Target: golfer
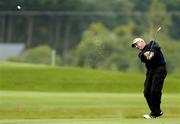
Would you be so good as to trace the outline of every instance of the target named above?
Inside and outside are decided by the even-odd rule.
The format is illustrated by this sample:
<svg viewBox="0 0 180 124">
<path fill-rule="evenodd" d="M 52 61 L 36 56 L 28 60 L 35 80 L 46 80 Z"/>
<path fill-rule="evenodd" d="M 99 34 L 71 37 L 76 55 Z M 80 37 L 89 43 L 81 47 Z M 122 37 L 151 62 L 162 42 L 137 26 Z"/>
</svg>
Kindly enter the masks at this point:
<svg viewBox="0 0 180 124">
<path fill-rule="evenodd" d="M 149 107 L 151 111 L 149 114 L 144 115 L 144 118 L 149 119 L 156 118 L 162 116 L 163 114 L 160 107 L 161 101 L 162 91 L 164 80 L 167 74 L 166 68 L 166 64 L 164 59 L 163 54 L 158 43 L 154 41 L 150 41 L 150 42 L 146 44 L 146 42 L 141 38 L 136 38 L 132 41 L 134 42 L 130 45 L 134 48 L 138 48 L 136 49 L 140 50 L 139 55 L 138 55 L 141 61 L 141 62 L 145 63 L 146 69 L 147 69 L 145 82 L 144 83 L 144 97 L 145 97 Z"/>
</svg>

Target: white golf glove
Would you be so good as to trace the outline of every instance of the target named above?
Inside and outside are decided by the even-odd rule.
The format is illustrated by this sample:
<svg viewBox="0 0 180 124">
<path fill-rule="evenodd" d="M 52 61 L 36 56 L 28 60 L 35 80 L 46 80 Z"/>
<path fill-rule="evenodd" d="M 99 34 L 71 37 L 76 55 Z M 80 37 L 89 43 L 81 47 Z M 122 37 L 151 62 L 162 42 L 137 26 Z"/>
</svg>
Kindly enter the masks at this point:
<svg viewBox="0 0 180 124">
<path fill-rule="evenodd" d="M 148 51 L 144 53 L 144 57 L 145 56 L 147 60 L 149 60 L 154 56 L 154 52 L 152 52 Z"/>
</svg>

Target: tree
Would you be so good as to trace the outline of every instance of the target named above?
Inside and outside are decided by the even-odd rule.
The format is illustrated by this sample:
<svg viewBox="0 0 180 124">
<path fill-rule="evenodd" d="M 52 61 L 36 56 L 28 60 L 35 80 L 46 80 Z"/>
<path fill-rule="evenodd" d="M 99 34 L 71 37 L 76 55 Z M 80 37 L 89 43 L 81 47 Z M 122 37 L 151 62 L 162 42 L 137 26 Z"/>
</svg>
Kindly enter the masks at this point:
<svg viewBox="0 0 180 124">
<path fill-rule="evenodd" d="M 113 44 L 111 44 L 115 41 L 111 40 L 114 38 L 111 34 L 108 29 L 104 27 L 101 23 L 94 23 L 83 33 L 83 37 L 80 43 L 75 49 L 74 52 L 77 54 L 73 57 L 75 61 L 76 60 L 76 65 L 82 66 L 86 66 L 94 68 L 98 68 L 98 66 L 102 64 L 108 56 L 110 56 L 111 53 L 113 48 Z M 76 57 L 77 59 L 75 59 Z"/>
<path fill-rule="evenodd" d="M 71 65 L 77 65 L 83 67 L 100 68 L 112 70 L 112 69 L 124 71 L 129 67 L 129 62 L 123 47 L 125 46 L 125 44 L 119 43 L 118 36 L 114 33 L 109 30 L 103 25 L 100 23 L 92 23 L 89 28 L 83 33 L 83 37 L 80 43 L 73 51 L 66 55 L 65 60 L 67 63 L 68 61 L 72 62 Z"/>
<path fill-rule="evenodd" d="M 167 13 L 165 4 L 164 3 L 162 0 L 151 0 L 151 1 L 148 13 L 147 14 L 148 24 L 149 28 L 150 32 L 149 30 L 150 34 L 149 32 L 151 38 L 153 37 L 156 30 L 157 30 L 158 26 L 162 26 L 164 30 L 164 31 L 167 35 L 169 33 L 167 29 L 171 26 L 171 22 L 170 17 Z"/>
</svg>

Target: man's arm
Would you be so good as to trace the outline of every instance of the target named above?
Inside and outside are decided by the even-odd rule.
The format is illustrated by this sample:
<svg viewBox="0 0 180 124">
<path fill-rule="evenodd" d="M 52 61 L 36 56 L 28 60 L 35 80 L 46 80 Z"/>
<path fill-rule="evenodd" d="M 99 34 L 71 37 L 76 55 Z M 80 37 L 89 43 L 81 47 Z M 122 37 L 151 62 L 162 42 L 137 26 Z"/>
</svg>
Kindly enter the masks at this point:
<svg viewBox="0 0 180 124">
<path fill-rule="evenodd" d="M 138 56 L 139 56 L 139 57 L 142 63 L 143 61 L 145 63 L 147 60 L 144 54 L 146 52 L 142 51 L 141 51 Z"/>
</svg>

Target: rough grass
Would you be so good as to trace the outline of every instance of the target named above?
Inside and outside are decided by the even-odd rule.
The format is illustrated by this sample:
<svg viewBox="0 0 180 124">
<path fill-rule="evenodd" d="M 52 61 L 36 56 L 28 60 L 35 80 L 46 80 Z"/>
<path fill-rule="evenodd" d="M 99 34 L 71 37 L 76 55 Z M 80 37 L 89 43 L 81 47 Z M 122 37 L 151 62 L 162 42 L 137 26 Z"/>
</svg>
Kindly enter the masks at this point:
<svg viewBox="0 0 180 124">
<path fill-rule="evenodd" d="M 86 69 L 71 67 L 53 67 L 41 65 L 36 65 L 13 63 L 4 63 L 0 62 L 0 90 L 11 90 L 37 91 L 60 92 L 97 92 L 132 93 L 141 93 L 143 90 L 144 74 L 122 73 L 124 72 L 110 71 Z M 164 87 L 164 92 L 169 93 L 180 93 L 180 76 L 176 75 L 176 76 L 171 75 L 170 77 L 168 74 Z"/>
</svg>

